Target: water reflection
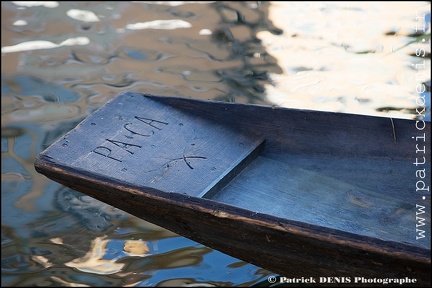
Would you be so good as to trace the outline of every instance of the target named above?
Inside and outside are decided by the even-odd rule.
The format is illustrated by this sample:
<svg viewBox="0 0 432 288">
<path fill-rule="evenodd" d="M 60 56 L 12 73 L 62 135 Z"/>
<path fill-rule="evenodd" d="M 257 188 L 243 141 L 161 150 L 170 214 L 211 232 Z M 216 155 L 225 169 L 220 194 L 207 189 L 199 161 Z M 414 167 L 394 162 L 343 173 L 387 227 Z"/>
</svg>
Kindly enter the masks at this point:
<svg viewBox="0 0 432 288">
<path fill-rule="evenodd" d="M 103 275 L 113 274 L 118 272 L 122 270 L 125 264 L 117 262 L 117 258 L 111 259 L 103 259 L 107 251 L 106 247 L 109 242 L 105 237 L 96 237 L 92 242 L 91 246 L 91 250 L 83 257 L 75 259 L 70 262 L 65 263 L 66 266 L 75 268 L 80 271 L 88 273 Z"/>
<path fill-rule="evenodd" d="M 415 109 L 418 108 L 416 86 L 422 83 L 430 90 L 430 36 L 420 37 L 418 42 L 413 41 L 417 35 L 430 33 L 430 3 L 422 2 L 401 2 L 396 5 L 382 2 L 349 2 L 284 2 L 274 3 L 269 8 L 269 18 L 274 19 L 275 25 L 284 28 L 284 35 L 278 37 L 266 31 L 257 33 L 267 51 L 275 57 L 284 72 L 270 75 L 274 81 L 273 85 L 265 84 L 267 99 L 281 106 L 382 116 L 390 116 L 398 118 L 415 118 Z M 423 95 L 427 100 L 424 106 L 429 108 L 424 117 L 430 120 L 430 91 Z M 286 22 L 286 15 L 290 15 L 290 19 Z"/>
<path fill-rule="evenodd" d="M 418 12 L 427 12 L 431 8 L 423 2 L 372 2 L 332 3 L 320 2 L 190 2 L 186 1 L 98 2 L 2 2 L 2 227 L 2 286 L 249 286 L 262 281 L 272 273 L 210 249 L 48 180 L 34 170 L 33 162 L 36 155 L 121 91 L 128 91 L 204 99 L 305 108 L 412 118 L 416 92 L 413 65 L 426 61 L 425 76 L 430 74 L 430 48 L 427 43 L 417 43 L 383 58 L 390 47 L 401 47 L 418 34 L 408 33 Z M 425 92 L 426 106 L 430 108 L 430 77 L 424 80 L 428 88 Z M 415 47 L 427 49 L 424 57 L 414 56 Z"/>
</svg>

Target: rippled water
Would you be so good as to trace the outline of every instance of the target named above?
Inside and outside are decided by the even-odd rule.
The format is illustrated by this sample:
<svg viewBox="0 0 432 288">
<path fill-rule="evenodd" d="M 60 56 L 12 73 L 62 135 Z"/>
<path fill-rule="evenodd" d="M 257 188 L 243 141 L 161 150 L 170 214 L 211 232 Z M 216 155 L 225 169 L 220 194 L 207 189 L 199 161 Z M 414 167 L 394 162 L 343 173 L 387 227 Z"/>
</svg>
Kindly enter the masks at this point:
<svg viewBox="0 0 432 288">
<path fill-rule="evenodd" d="M 163 95 L 291 107 L 404 118 L 430 117 L 430 40 L 426 37 L 404 47 L 422 33 L 421 28 L 430 33 L 430 2 L 424 2 L 179 2 L 138 1 L 134 2 L 3 2 L 2 7 L 2 239 L 2 286 L 194 286 L 249 286 L 267 279 L 271 272 L 231 257 L 158 227 L 54 182 L 35 172 L 33 162 L 36 155 L 95 110 L 121 92 L 130 91 Z M 423 85 L 426 89 L 419 94 L 417 89 Z M 427 108 L 420 116 L 416 110 Z"/>
</svg>

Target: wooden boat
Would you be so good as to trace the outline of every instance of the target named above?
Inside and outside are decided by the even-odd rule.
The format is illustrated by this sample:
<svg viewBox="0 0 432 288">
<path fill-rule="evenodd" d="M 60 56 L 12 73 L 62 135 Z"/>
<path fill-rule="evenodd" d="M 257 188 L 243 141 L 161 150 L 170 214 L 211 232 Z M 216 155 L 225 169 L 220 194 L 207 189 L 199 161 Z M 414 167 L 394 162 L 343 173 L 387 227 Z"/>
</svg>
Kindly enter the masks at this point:
<svg viewBox="0 0 432 288">
<path fill-rule="evenodd" d="M 42 152 L 35 161 L 35 170 L 54 180 L 141 218 L 208 246 L 286 277 L 335 277 L 333 281 L 362 285 L 362 281 L 373 281 L 385 278 L 409 280 L 411 284 L 422 286 L 430 282 L 430 122 L 262 106 L 149 95 L 127 92 L 119 95 L 88 117 L 75 128 Z"/>
</svg>

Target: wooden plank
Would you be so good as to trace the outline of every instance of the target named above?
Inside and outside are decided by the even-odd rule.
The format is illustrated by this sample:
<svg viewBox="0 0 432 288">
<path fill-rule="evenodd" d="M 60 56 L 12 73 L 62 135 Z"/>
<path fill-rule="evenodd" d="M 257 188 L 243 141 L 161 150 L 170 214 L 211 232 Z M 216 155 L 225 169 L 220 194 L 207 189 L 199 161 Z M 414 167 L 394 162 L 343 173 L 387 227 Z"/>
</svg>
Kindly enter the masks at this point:
<svg viewBox="0 0 432 288">
<path fill-rule="evenodd" d="M 88 117 L 75 128 L 41 154 L 41 158 L 49 158 L 51 162 L 94 175 L 109 175 L 114 179 L 125 181 L 141 186 L 154 188 L 163 191 L 180 193 L 197 197 L 209 196 L 224 185 L 260 152 L 263 144 L 263 137 L 246 134 L 195 115 L 191 113 L 186 113 L 148 98 L 141 94 L 124 93 Z"/>
<path fill-rule="evenodd" d="M 412 227 L 416 227 L 416 218 L 412 216 L 416 206 L 411 201 L 403 200 L 388 195 L 378 190 L 368 190 L 337 179 L 337 174 L 331 177 L 309 170 L 298 168 L 298 163 L 305 162 L 300 156 L 288 164 L 280 160 L 260 156 L 247 167 L 216 195 L 212 199 L 219 202 L 225 203 L 252 211 L 271 215 L 282 218 L 340 230 L 360 235 L 369 236 L 385 240 L 416 245 L 423 245 L 427 248 L 426 243 L 430 243 L 430 230 L 425 233 L 426 240 L 422 242 L 413 237 Z M 327 160 L 315 156 L 315 166 Z M 430 220 L 430 211 L 426 211 L 422 217 Z M 375 165 L 383 167 L 383 160 L 376 161 Z M 424 229 L 428 229 L 426 224 Z"/>
</svg>

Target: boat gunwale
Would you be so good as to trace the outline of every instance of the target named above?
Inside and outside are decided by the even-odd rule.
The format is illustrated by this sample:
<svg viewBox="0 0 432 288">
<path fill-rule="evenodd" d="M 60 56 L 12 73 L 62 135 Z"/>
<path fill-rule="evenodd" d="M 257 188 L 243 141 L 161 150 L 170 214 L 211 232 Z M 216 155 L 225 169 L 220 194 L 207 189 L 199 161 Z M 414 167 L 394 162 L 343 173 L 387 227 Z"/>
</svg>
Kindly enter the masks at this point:
<svg viewBox="0 0 432 288">
<path fill-rule="evenodd" d="M 364 118 L 364 117 L 381 119 L 393 119 L 411 121 L 418 121 L 415 119 L 411 119 L 396 117 L 390 117 L 382 115 L 372 115 L 360 114 L 344 112 L 339 112 L 323 110 L 316 110 L 304 108 L 294 108 L 274 105 L 270 105 L 254 103 L 242 103 L 222 101 L 212 100 L 205 100 L 193 98 L 189 98 L 174 96 L 165 96 L 153 94 L 147 94 L 132 92 L 123 92 L 118 95 L 139 95 L 162 103 L 170 105 L 174 108 L 173 103 L 169 103 L 170 101 L 179 102 L 203 104 L 208 105 L 212 105 L 214 104 L 231 106 L 248 107 L 252 106 L 253 107 L 263 108 L 273 110 L 284 110 L 301 112 L 310 113 L 324 113 L 330 115 L 343 115 L 351 117 L 355 117 Z M 431 123 L 431 121 L 423 120 L 427 123 Z"/>
<path fill-rule="evenodd" d="M 240 103 L 198 99 L 173 96 L 164 96 L 131 92 L 123 92 L 119 96 L 139 96 L 153 100 L 179 110 L 185 113 L 191 113 L 212 121 L 219 121 L 225 125 L 231 125 L 237 129 L 258 135 L 265 138 L 267 143 L 276 142 L 283 145 L 287 145 L 284 139 L 274 131 L 285 134 L 301 132 L 300 134 L 312 132 L 319 133 L 323 131 L 330 132 L 329 127 L 338 129 L 336 133 L 344 133 L 344 137 L 351 137 L 363 143 L 372 131 L 381 138 L 369 140 L 373 144 L 365 142 L 365 147 L 355 147 L 355 144 L 341 142 L 344 146 L 341 151 L 332 151 L 328 154 L 329 150 L 314 150 L 300 151 L 297 146 L 294 154 L 335 155 L 346 158 L 352 158 L 365 157 L 363 149 L 369 152 L 366 157 L 373 160 L 396 161 L 412 159 L 412 151 L 408 149 L 412 136 L 418 133 L 425 133 L 424 143 L 430 143 L 430 137 L 431 121 L 424 119 L 410 119 L 375 115 L 355 114 L 343 112 L 326 111 L 275 106 L 260 104 Z M 274 128 L 272 123 L 264 123 L 269 119 L 278 119 L 292 114 L 296 115 L 284 118 L 295 121 L 294 125 L 290 123 L 285 126 L 281 124 Z M 264 117 L 259 121 L 245 121 L 248 116 L 255 116 Z M 423 156 L 430 159 L 431 155 L 431 149 L 423 149 Z M 338 126 L 334 126 L 330 123 L 319 123 L 316 119 L 337 122 Z M 303 119 L 307 121 L 313 120 L 313 129 L 303 123 Z M 416 124 L 421 121 L 425 122 L 423 129 L 419 130 Z M 274 147 L 263 151 L 277 154 L 282 151 L 273 152 Z M 256 131 L 257 122 L 264 131 Z M 354 152 L 345 149 L 359 148 L 361 150 Z M 297 124 L 302 124 L 304 131 L 299 130 Z M 370 124 L 378 125 L 377 130 L 373 131 L 374 127 Z M 400 137 L 400 133 L 404 134 L 411 133 L 405 137 Z M 238 112 L 238 115 L 228 115 L 233 112 Z M 353 129 L 359 129 L 362 131 L 350 131 Z M 413 128 L 412 133 L 407 130 Z M 388 133 L 385 137 L 381 133 Z M 381 126 L 385 126 L 385 132 Z M 294 117 L 303 118 L 298 120 Z M 418 144 L 417 139 L 414 145 Z M 335 141 L 331 139 L 326 141 Z"/>
</svg>

